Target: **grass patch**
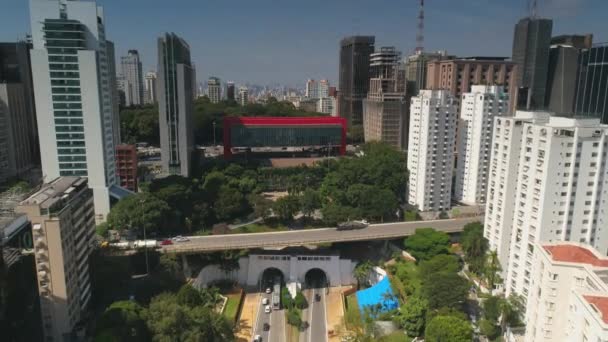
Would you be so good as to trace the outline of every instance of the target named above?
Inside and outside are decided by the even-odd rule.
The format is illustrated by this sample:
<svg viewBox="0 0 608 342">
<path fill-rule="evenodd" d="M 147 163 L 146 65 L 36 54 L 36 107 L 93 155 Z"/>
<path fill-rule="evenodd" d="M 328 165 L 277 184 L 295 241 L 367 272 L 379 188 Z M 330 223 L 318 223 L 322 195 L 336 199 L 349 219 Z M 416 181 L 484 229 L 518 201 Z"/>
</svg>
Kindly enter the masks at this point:
<svg viewBox="0 0 608 342">
<path fill-rule="evenodd" d="M 288 231 L 287 227 L 280 225 L 273 227 L 267 225 L 254 223 L 256 224 L 252 224 L 234 229 L 230 231 L 231 234 L 250 233 L 276 232 L 277 231 Z"/>
<path fill-rule="evenodd" d="M 231 294 L 227 295 L 228 300 L 227 301 L 223 314 L 230 322 L 235 322 L 236 320 L 236 316 L 237 316 L 241 298 L 240 294 L 236 293 L 238 294 Z"/>
<path fill-rule="evenodd" d="M 360 326 L 362 322 L 361 314 L 360 313 L 357 299 L 355 293 L 352 294 L 345 297 L 346 305 L 346 310 L 344 319 L 348 327 Z"/>
<path fill-rule="evenodd" d="M 380 339 L 380 341 L 385 342 L 400 342 L 407 341 L 411 338 L 408 338 L 406 334 L 402 331 L 395 331 L 389 335 L 385 336 Z"/>
</svg>

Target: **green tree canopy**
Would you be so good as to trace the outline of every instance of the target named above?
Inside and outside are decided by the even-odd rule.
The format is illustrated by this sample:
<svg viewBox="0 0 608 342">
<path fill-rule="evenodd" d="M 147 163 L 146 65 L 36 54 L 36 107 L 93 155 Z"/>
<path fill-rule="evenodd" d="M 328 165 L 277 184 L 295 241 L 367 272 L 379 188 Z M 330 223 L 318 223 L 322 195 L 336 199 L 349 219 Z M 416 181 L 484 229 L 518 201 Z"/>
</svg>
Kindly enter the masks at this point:
<svg viewBox="0 0 608 342">
<path fill-rule="evenodd" d="M 319 194 L 317 191 L 310 189 L 305 189 L 300 198 L 300 205 L 302 213 L 307 216 L 310 217 L 316 210 L 321 208 L 321 199 Z"/>
<path fill-rule="evenodd" d="M 472 339 L 473 330 L 469 322 L 457 316 L 445 316 L 439 315 L 430 320 L 426 327 L 425 334 L 425 341 L 430 342 L 470 342 Z"/>
<path fill-rule="evenodd" d="M 447 233 L 437 231 L 432 228 L 422 228 L 416 230 L 415 234 L 406 238 L 404 244 L 407 251 L 419 261 L 428 260 L 437 255 L 442 254 L 447 254 L 450 242 L 450 239 Z"/>
<path fill-rule="evenodd" d="M 466 225 L 465 224 L 461 239 L 462 248 L 465 256 L 465 259 L 469 265 L 469 269 L 476 274 L 480 274 L 483 269 L 485 256 L 488 249 L 488 243 L 483 234 L 483 225 L 479 222 L 474 222 Z"/>
<path fill-rule="evenodd" d="M 159 232 L 166 228 L 167 217 L 169 216 L 170 208 L 168 204 L 162 200 L 148 193 L 138 193 L 122 199 L 111 210 L 107 218 L 108 225 L 113 229 L 122 230 L 134 230 L 141 234 L 145 226 L 147 233 L 155 232 Z"/>
<path fill-rule="evenodd" d="M 96 328 L 96 334 L 95 341 L 99 342 L 128 341 L 149 341 L 149 332 L 146 325 L 144 309 L 140 305 L 133 301 L 119 301 L 111 304 L 103 313 L 97 323 Z"/>
<path fill-rule="evenodd" d="M 437 309 L 444 307 L 458 309 L 462 307 L 468 295 L 469 284 L 467 280 L 455 273 L 439 272 L 423 277 L 422 283 L 422 295 L 428 302 L 430 309 Z"/>
<path fill-rule="evenodd" d="M 442 254 L 433 256 L 431 259 L 421 261 L 419 265 L 420 274 L 423 279 L 437 273 L 443 272 L 455 274 L 459 271 L 460 267 L 459 263 L 457 259 L 454 255 Z"/>
<path fill-rule="evenodd" d="M 238 216 L 244 212 L 246 208 L 246 203 L 245 198 L 242 193 L 235 189 L 228 186 L 222 186 L 219 191 L 217 198 L 214 204 L 214 210 L 217 218 L 221 221 L 229 220 Z"/>
<path fill-rule="evenodd" d="M 410 296 L 405 304 L 401 307 L 397 316 L 396 320 L 400 327 L 403 328 L 410 337 L 418 337 L 423 335 L 425 326 L 425 319 L 428 308 L 428 302 L 424 299 L 418 296 Z"/>
<path fill-rule="evenodd" d="M 287 196 L 280 198 L 274 202 L 273 207 L 274 212 L 283 222 L 287 222 L 292 220 L 294 215 L 296 214 L 299 208 L 299 202 L 297 197 L 293 195 L 287 195 Z"/>
</svg>

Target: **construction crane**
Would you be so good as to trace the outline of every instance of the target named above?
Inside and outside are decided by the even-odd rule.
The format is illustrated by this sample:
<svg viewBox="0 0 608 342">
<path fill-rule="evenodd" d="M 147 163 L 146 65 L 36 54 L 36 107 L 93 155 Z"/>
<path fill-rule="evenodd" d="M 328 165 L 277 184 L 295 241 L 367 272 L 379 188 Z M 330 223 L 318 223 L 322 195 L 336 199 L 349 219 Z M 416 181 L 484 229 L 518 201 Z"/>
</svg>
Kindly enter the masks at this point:
<svg viewBox="0 0 608 342">
<path fill-rule="evenodd" d="M 416 52 L 423 52 L 424 48 L 424 0 L 420 0 L 419 12 L 418 17 L 418 28 L 416 38 Z"/>
</svg>

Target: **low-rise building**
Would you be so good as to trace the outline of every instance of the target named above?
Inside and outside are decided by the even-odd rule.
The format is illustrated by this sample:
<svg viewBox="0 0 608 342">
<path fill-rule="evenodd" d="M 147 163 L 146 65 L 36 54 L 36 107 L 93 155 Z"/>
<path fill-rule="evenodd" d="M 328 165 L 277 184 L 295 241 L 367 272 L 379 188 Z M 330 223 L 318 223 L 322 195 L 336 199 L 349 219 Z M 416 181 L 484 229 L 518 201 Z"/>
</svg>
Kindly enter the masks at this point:
<svg viewBox="0 0 608 342">
<path fill-rule="evenodd" d="M 116 162 L 117 174 L 120 180 L 120 187 L 136 192 L 138 188 L 138 163 L 137 150 L 135 145 L 122 144 L 116 146 Z"/>
</svg>

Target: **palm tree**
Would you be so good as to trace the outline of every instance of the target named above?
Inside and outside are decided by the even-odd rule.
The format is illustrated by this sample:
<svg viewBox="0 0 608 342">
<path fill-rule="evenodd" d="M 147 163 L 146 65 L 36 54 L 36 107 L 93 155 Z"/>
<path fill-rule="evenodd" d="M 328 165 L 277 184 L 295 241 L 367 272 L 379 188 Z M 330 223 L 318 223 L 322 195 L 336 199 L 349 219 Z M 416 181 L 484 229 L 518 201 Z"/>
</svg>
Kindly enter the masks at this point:
<svg viewBox="0 0 608 342">
<path fill-rule="evenodd" d="M 503 332 L 505 331 L 508 326 L 522 326 L 523 306 L 523 298 L 517 295 L 512 295 L 505 299 L 503 298 L 499 301 L 500 319 L 500 325 Z"/>
<path fill-rule="evenodd" d="M 483 271 L 484 276 L 487 283 L 490 291 L 494 289 L 495 285 L 500 284 L 502 281 L 501 276 L 500 278 L 501 267 L 496 251 L 491 251 L 487 256 Z"/>
</svg>

